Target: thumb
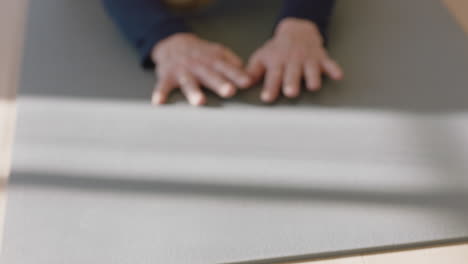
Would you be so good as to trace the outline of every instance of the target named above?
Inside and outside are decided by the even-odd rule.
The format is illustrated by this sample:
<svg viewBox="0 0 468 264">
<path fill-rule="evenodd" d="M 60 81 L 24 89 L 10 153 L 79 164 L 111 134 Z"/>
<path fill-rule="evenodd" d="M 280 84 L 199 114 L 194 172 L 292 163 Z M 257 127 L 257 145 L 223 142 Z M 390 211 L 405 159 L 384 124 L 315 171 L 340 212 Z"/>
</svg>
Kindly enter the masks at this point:
<svg viewBox="0 0 468 264">
<path fill-rule="evenodd" d="M 247 71 L 247 73 L 252 79 L 253 83 L 257 83 L 262 78 L 264 74 L 266 69 L 264 64 L 263 63 L 259 58 L 254 56 L 249 60 L 246 71 Z"/>
</svg>

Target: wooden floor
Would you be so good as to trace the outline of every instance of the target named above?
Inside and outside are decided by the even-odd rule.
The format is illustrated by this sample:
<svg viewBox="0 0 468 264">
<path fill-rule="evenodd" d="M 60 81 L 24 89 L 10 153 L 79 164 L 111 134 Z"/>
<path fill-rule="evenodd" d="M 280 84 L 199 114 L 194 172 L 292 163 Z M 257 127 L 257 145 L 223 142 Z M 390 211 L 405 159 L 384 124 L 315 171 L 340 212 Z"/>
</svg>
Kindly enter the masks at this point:
<svg viewBox="0 0 468 264">
<path fill-rule="evenodd" d="M 0 237 L 2 237 L 3 220 L 5 215 L 6 196 L 5 192 L 6 188 L 6 181 L 9 174 L 10 166 L 10 156 L 13 139 L 15 119 L 15 92 L 17 85 L 20 53 L 22 45 L 24 22 L 24 13 L 26 5 L 26 0 L 1 0 L 0 3 Z M 468 264 L 468 243 L 461 244 L 440 245 L 433 247 L 419 248 L 399 251 L 367 253 L 351 256 L 336 258 L 312 260 L 304 263 L 317 264 L 393 264 L 397 263 L 430 264 Z M 442 0 L 448 7 L 466 31 L 468 34 L 468 0 Z M 423 3 L 425 0 L 418 0 Z"/>
</svg>

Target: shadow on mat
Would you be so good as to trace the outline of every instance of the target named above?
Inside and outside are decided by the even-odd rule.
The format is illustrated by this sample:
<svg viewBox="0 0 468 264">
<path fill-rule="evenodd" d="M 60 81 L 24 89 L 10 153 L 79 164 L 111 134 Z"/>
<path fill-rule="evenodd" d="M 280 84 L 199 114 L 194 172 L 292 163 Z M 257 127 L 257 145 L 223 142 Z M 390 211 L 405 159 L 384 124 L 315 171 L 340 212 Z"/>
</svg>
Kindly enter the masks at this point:
<svg viewBox="0 0 468 264">
<path fill-rule="evenodd" d="M 430 191 L 423 191 L 419 192 L 413 191 L 404 192 L 400 191 L 394 191 L 382 192 L 366 190 L 352 190 L 340 188 L 302 187 L 291 187 L 270 185 L 266 184 L 261 186 L 246 184 L 230 184 L 201 182 L 143 179 L 111 177 L 107 176 L 103 177 L 90 175 L 70 175 L 65 177 L 51 173 L 33 173 L 17 171 L 9 184 L 11 188 L 19 187 L 44 188 L 56 188 L 81 192 L 91 192 L 125 194 L 133 194 L 137 193 L 156 196 L 163 195 L 181 197 L 214 197 L 218 199 L 234 199 L 258 202 L 313 202 L 324 201 L 346 203 L 357 203 L 423 207 L 457 211 L 458 212 L 468 212 L 468 195 L 464 190 Z"/>
</svg>

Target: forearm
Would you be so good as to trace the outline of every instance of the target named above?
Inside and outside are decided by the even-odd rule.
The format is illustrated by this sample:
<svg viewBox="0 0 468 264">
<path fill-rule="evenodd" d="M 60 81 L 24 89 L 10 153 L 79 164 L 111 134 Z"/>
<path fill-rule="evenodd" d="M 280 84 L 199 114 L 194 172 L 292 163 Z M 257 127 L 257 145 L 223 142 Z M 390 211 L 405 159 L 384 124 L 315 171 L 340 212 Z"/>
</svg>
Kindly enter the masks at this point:
<svg viewBox="0 0 468 264">
<path fill-rule="evenodd" d="M 154 66 L 153 62 L 150 55 L 153 48 L 158 42 L 176 33 L 190 31 L 188 27 L 182 19 L 171 13 L 161 1 L 157 0 L 102 0 L 107 12 L 124 35 L 137 50 L 140 58 L 141 64 L 146 68 Z"/>
<path fill-rule="evenodd" d="M 326 35 L 327 29 L 332 12 L 335 4 L 335 0 L 284 0 L 282 9 L 281 9 L 278 21 L 279 22 L 285 18 L 291 17 L 296 18 L 305 19 L 315 23 L 317 26 L 324 39 L 326 39 Z"/>
</svg>

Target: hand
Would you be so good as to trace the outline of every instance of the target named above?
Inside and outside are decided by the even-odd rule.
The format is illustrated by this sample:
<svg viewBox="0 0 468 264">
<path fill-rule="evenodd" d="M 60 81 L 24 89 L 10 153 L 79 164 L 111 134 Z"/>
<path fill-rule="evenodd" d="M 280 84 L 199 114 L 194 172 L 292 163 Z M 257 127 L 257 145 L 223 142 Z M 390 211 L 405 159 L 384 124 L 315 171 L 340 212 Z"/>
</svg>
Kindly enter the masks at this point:
<svg viewBox="0 0 468 264">
<path fill-rule="evenodd" d="M 157 66 L 155 72 L 158 80 L 153 93 L 152 100 L 153 104 L 162 104 L 166 102 L 170 92 L 176 88 L 180 88 L 189 102 L 193 105 L 201 105 L 206 102 L 206 98 L 200 87 L 202 85 L 212 90 L 221 97 L 226 98 L 233 96 L 236 92 L 236 87 L 243 88 L 247 88 L 251 83 L 250 78 L 246 72 L 242 69 L 242 62 L 240 58 L 227 48 L 221 45 L 203 40 L 192 34 L 188 33 L 177 33 L 158 43 L 154 48 L 152 52 L 152 58 Z"/>
<path fill-rule="evenodd" d="M 343 73 L 340 67 L 334 60 L 330 59 L 323 45 L 323 40 L 317 26 L 313 23 L 306 20 L 291 18 L 286 18 L 281 21 L 277 27 L 274 35 L 272 39 L 254 53 L 250 59 L 247 71 L 253 79 L 254 83 L 258 81 L 265 75 L 265 81 L 261 96 L 262 101 L 270 103 L 275 101 L 281 93 L 290 98 L 296 97 L 300 94 L 301 88 L 301 81 L 305 78 L 307 90 L 316 91 L 320 89 L 321 85 L 321 75 L 324 73 L 334 80 L 339 80 L 343 78 Z"/>
</svg>

